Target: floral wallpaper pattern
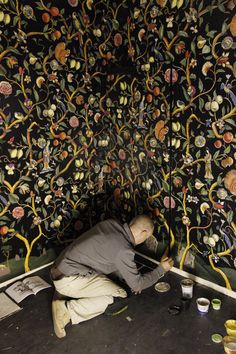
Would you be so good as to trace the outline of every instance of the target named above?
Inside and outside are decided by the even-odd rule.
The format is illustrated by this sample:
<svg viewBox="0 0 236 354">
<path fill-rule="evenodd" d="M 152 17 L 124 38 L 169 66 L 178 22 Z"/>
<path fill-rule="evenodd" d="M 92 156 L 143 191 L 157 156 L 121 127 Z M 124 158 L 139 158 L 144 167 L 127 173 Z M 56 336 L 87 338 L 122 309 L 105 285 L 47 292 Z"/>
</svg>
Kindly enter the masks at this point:
<svg viewBox="0 0 236 354">
<path fill-rule="evenodd" d="M 169 244 L 177 266 L 204 276 L 203 267 L 215 277 L 214 281 L 230 289 L 236 286 L 234 278 L 236 264 L 235 213 L 236 179 L 235 153 L 236 81 L 236 20 L 234 0 L 195 1 L 191 0 L 129 0 L 118 1 L 100 0 L 36 1 L 0 0 L 0 195 L 1 279 L 13 275 L 13 268 L 22 263 L 26 272 L 43 262 L 57 244 L 65 245 L 84 230 L 102 219 L 112 216 L 126 222 L 137 213 L 147 212 L 153 215 L 155 222 L 155 235 L 159 243 Z"/>
</svg>

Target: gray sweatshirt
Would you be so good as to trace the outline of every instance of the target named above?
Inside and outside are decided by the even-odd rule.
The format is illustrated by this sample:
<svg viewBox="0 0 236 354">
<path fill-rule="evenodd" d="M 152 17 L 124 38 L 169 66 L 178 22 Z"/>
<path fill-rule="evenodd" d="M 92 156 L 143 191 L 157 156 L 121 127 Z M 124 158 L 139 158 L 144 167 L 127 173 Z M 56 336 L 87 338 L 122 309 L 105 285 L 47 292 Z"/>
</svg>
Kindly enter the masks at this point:
<svg viewBox="0 0 236 354">
<path fill-rule="evenodd" d="M 106 275 L 118 271 L 131 289 L 136 292 L 140 291 L 154 284 L 158 279 L 164 275 L 164 270 L 160 265 L 153 270 L 143 275 L 138 270 L 134 260 L 135 254 L 134 249 L 135 243 L 134 238 L 127 223 L 123 225 L 114 220 L 110 219 L 105 221 L 100 222 L 69 245 L 55 261 L 55 265 L 58 270 L 66 276 L 75 275 L 79 275 L 88 276 L 94 271 L 101 273 Z"/>
</svg>

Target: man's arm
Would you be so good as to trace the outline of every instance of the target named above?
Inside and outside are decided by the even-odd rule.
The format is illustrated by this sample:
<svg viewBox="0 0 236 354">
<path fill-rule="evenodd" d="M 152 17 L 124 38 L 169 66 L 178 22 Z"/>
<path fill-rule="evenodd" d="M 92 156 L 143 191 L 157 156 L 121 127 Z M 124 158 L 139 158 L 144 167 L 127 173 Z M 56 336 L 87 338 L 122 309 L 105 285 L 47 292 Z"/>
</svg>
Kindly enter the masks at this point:
<svg viewBox="0 0 236 354">
<path fill-rule="evenodd" d="M 161 261 L 160 265 L 154 269 L 154 270 L 144 274 L 141 274 L 137 269 L 136 264 L 134 260 L 134 252 L 131 248 L 126 250 L 123 250 L 118 253 L 115 263 L 116 263 L 117 269 L 121 274 L 124 279 L 130 288 L 136 293 L 140 293 L 144 289 L 149 287 L 159 280 L 172 266 L 173 262 L 171 258 L 167 258 Z"/>
</svg>

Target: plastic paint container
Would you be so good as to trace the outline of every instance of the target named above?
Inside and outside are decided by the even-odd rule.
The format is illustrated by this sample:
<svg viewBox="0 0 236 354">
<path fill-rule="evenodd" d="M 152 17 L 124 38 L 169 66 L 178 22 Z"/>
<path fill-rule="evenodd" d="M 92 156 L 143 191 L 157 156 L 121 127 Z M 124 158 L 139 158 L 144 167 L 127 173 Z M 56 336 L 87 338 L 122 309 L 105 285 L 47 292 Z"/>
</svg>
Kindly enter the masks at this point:
<svg viewBox="0 0 236 354">
<path fill-rule="evenodd" d="M 216 298 L 214 299 L 212 299 L 211 303 L 214 310 L 220 310 L 221 308 L 221 300 Z"/>
<path fill-rule="evenodd" d="M 225 353 L 230 354 L 236 354 L 236 338 L 231 336 L 226 336 L 223 338 L 223 342 L 224 348 Z"/>
<path fill-rule="evenodd" d="M 209 309 L 210 302 L 209 299 L 205 298 L 201 297 L 203 298 L 198 298 L 196 301 L 198 310 L 201 314 L 205 314 L 208 313 Z"/>
<path fill-rule="evenodd" d="M 236 320 L 230 319 L 231 320 L 227 320 L 224 325 L 225 325 L 226 331 L 229 337 L 230 336 L 236 337 Z"/>
<path fill-rule="evenodd" d="M 193 296 L 193 286 L 194 282 L 190 279 L 186 278 L 181 281 L 182 297 L 183 298 L 187 299 L 191 299 Z"/>
</svg>

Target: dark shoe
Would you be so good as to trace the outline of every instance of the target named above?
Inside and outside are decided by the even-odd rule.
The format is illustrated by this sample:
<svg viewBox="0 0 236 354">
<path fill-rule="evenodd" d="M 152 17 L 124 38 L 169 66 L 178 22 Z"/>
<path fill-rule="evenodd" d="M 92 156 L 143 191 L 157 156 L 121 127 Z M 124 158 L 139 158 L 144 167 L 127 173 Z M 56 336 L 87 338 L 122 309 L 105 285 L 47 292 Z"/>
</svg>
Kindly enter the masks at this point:
<svg viewBox="0 0 236 354">
<path fill-rule="evenodd" d="M 104 314 L 108 316 L 114 316 L 124 312 L 124 311 L 128 309 L 128 300 L 127 298 L 115 297 L 114 298 L 114 302 L 108 306 Z"/>
</svg>

